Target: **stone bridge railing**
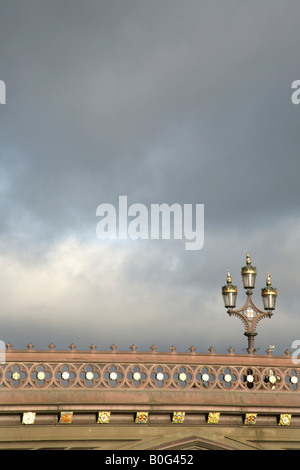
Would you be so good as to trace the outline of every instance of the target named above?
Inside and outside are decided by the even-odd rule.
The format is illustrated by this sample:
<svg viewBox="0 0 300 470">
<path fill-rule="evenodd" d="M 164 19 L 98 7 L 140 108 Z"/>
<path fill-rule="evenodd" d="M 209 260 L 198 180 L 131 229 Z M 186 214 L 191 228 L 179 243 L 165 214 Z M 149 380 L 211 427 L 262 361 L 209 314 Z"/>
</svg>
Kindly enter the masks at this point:
<svg viewBox="0 0 300 470">
<path fill-rule="evenodd" d="M 198 354 L 192 346 L 189 353 L 178 353 L 172 345 L 169 352 L 158 352 L 153 345 L 150 352 L 138 352 L 134 345 L 129 352 L 119 352 L 113 344 L 110 351 L 97 351 L 95 345 L 90 346 L 90 351 L 77 351 L 74 345 L 70 345 L 70 350 L 62 351 L 55 350 L 54 345 L 50 345 L 49 350 L 35 350 L 30 343 L 27 350 L 15 350 L 7 344 L 5 363 L 0 365 L 0 393 L 5 389 L 69 389 L 78 390 L 82 389 L 115 390 L 137 390 L 200 391 L 218 390 L 229 391 L 255 391 L 298 392 L 300 388 L 300 367 L 293 363 L 290 353 L 286 351 L 284 356 L 273 356 L 270 349 L 266 355 L 248 355 L 235 354 L 231 347 L 228 354 L 215 354 L 213 347 L 208 354 Z"/>
</svg>

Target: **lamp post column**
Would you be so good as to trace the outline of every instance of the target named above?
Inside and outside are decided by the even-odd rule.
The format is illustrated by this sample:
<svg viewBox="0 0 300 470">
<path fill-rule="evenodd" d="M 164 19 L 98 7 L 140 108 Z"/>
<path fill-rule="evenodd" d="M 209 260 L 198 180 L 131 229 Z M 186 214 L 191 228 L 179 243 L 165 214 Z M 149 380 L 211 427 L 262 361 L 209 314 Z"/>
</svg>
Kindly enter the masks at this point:
<svg viewBox="0 0 300 470">
<path fill-rule="evenodd" d="M 247 350 L 249 354 L 254 354 L 255 351 L 254 346 L 254 339 L 257 334 L 257 332 L 247 332 L 247 330 L 244 334 L 248 339 L 248 346 Z"/>
</svg>

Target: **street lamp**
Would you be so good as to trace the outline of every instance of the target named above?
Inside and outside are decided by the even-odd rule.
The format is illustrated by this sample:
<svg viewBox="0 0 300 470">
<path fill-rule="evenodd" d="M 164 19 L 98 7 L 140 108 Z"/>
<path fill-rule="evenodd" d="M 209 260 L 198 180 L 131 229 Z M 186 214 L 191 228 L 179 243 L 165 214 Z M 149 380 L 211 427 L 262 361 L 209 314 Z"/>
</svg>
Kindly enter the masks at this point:
<svg viewBox="0 0 300 470">
<path fill-rule="evenodd" d="M 265 310 L 274 310 L 275 308 L 277 293 L 277 289 L 272 287 L 271 286 L 271 281 L 269 273 L 268 272 L 266 283 L 266 287 L 261 290 L 261 293 Z"/>
<path fill-rule="evenodd" d="M 244 305 L 239 309 L 235 310 L 237 293 L 237 287 L 232 285 L 231 277 L 229 270 L 227 273 L 227 284 L 222 287 L 222 293 L 225 307 L 230 316 L 234 315 L 241 319 L 245 327 L 245 334 L 248 338 L 248 353 L 252 355 L 255 351 L 254 346 L 254 338 L 257 334 L 256 329 L 257 323 L 264 318 L 271 318 L 276 303 L 277 293 L 277 289 L 272 287 L 269 273 L 267 274 L 266 287 L 261 289 L 261 293 L 265 312 L 257 308 L 252 299 L 252 291 L 255 287 L 256 273 L 257 275 L 256 268 L 251 265 L 251 260 L 248 252 L 247 251 L 246 260 L 246 266 L 242 267 L 241 272 L 243 287 L 246 289 L 247 299 Z"/>
<path fill-rule="evenodd" d="M 244 288 L 247 289 L 254 289 L 255 287 L 256 273 L 256 268 L 251 265 L 251 260 L 249 254 L 249 252 L 247 252 L 246 259 L 246 266 L 242 267 L 241 270 L 242 279 Z"/>
<path fill-rule="evenodd" d="M 222 291 L 224 302 L 225 307 L 229 309 L 235 308 L 236 304 L 237 290 L 237 286 L 233 286 L 232 283 L 230 273 L 228 269 L 227 276 L 227 285 L 223 286 Z"/>
</svg>

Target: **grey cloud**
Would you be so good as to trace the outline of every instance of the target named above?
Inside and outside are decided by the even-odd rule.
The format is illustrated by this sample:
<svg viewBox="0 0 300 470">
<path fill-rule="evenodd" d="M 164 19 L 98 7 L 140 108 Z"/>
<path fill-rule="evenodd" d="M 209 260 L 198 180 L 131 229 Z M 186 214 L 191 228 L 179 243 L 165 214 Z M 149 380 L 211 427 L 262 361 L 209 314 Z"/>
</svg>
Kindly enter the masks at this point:
<svg viewBox="0 0 300 470">
<path fill-rule="evenodd" d="M 48 332 L 60 340 L 64 336 L 55 323 L 42 330 L 53 309 L 58 312 L 65 311 L 66 325 L 72 315 L 71 291 L 81 284 L 83 291 L 78 307 L 90 306 L 90 323 L 83 328 L 79 309 L 67 332 L 84 343 L 93 332 L 95 318 L 100 332 L 102 319 L 112 343 L 123 339 L 124 331 L 114 331 L 110 318 L 118 318 L 128 337 L 139 337 L 146 347 L 151 332 L 151 345 L 158 338 L 164 348 L 174 337 L 182 346 L 199 340 L 196 324 L 205 343 L 207 336 L 224 347 L 227 340 L 243 342 L 242 330 L 226 317 L 219 291 L 230 264 L 236 279 L 248 248 L 260 267 L 273 271 L 282 296 L 277 299 L 283 315 L 262 329 L 263 340 L 273 336 L 282 344 L 288 342 L 294 330 L 288 322 L 296 319 L 299 207 L 299 131 L 299 109 L 291 103 L 290 83 L 297 78 L 298 16 L 299 6 L 292 2 L 242 2 L 154 1 L 88 1 L 84 2 L 32 1 L 7 3 L 1 7 L 0 30 L 1 77 L 7 84 L 7 104 L 1 107 L 0 190 L 0 244 L 4 258 L 2 275 L 8 279 L 2 297 L 13 313 L 4 320 L 6 337 L 22 338 L 15 330 L 13 318 L 24 318 L 28 332 L 45 344 Z M 97 263 L 103 263 L 102 246 L 96 236 L 96 207 L 103 202 L 116 203 L 120 194 L 127 194 L 130 202 L 205 203 L 205 245 L 199 253 L 187 253 L 181 243 L 161 242 L 131 243 L 119 275 L 109 263 L 106 295 L 97 297 Z M 86 247 L 100 247 L 81 264 L 79 278 L 70 276 L 70 286 L 56 304 L 47 296 L 35 304 L 33 290 L 26 314 L 11 297 L 19 270 L 10 277 L 9 267 L 17 257 L 23 269 L 30 267 L 24 281 L 29 286 L 36 281 L 34 266 L 52 281 L 55 277 L 47 256 L 73 237 Z M 226 322 L 226 339 L 216 327 L 221 322 Z M 209 335 L 203 332 L 204 325 L 209 325 Z M 120 280 L 127 289 L 119 291 Z M 99 307 L 99 319 L 96 315 L 95 301 Z M 96 278 L 87 280 L 90 271 Z M 265 272 L 258 281 L 264 282 Z M 65 254 L 62 262 L 69 263 Z"/>
</svg>

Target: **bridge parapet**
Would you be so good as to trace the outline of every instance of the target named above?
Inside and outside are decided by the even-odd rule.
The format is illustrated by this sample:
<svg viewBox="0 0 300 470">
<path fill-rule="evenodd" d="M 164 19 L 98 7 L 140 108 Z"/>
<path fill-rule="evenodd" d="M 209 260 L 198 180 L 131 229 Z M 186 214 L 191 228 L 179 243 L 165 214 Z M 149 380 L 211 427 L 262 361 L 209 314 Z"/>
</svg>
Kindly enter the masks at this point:
<svg viewBox="0 0 300 470">
<path fill-rule="evenodd" d="M 6 355 L 6 363 L 0 366 L 0 392 L 7 388 L 17 389 L 65 389 L 132 390 L 186 390 L 197 391 L 222 390 L 226 391 L 295 392 L 300 391 L 300 367 L 294 363 L 288 350 L 281 356 L 274 356 L 269 349 L 265 355 L 234 354 L 233 348 L 228 348 L 228 354 L 217 354 L 212 347 L 209 353 L 204 354 L 196 353 L 194 347 L 190 347 L 190 353 L 177 352 L 173 345 L 168 352 L 160 352 L 152 345 L 151 351 L 139 352 L 133 344 L 130 351 L 117 351 L 114 345 L 107 351 L 97 351 L 95 345 L 90 346 L 90 351 L 80 351 L 72 344 L 69 350 L 56 350 L 52 344 L 48 350 L 36 350 L 30 343 L 26 350 L 15 350 L 8 344 Z"/>
</svg>

